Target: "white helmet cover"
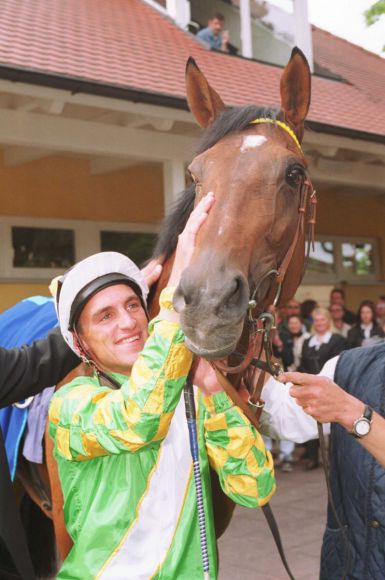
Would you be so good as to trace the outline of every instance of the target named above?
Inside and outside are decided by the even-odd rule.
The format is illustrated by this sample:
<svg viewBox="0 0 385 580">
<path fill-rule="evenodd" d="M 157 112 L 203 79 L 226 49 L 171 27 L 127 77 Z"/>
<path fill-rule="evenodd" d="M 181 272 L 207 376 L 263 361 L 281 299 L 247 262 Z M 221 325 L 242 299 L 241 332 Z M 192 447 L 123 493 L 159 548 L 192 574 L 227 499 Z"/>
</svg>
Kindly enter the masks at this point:
<svg viewBox="0 0 385 580">
<path fill-rule="evenodd" d="M 57 293 L 56 304 L 56 308 L 61 331 L 63 337 L 72 350 L 77 354 L 79 354 L 78 350 L 75 346 L 72 329 L 70 329 L 70 320 L 73 313 L 72 310 L 74 303 L 82 291 L 93 282 L 97 283 L 93 286 L 93 292 L 87 297 L 89 298 L 105 287 L 115 284 L 124 283 L 126 278 L 128 283 L 133 282 L 141 293 L 140 297 L 145 305 L 149 289 L 141 272 L 134 262 L 124 255 L 117 252 L 103 252 L 93 255 L 79 262 L 64 275 L 59 281 L 60 289 Z M 81 308 L 83 308 L 87 300 L 81 303 Z M 111 280 L 107 283 L 103 283 L 107 278 Z M 101 277 L 99 289 L 97 282 Z M 116 280 L 112 274 L 116 274 Z"/>
</svg>

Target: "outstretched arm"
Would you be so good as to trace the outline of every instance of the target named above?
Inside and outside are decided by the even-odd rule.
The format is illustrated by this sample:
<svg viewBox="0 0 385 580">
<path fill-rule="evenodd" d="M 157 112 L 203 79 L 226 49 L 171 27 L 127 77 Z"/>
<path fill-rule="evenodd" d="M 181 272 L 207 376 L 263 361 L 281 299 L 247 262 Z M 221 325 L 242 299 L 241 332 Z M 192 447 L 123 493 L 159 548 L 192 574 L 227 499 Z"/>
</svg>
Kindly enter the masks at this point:
<svg viewBox="0 0 385 580">
<path fill-rule="evenodd" d="M 336 422 L 343 426 L 347 432 L 351 432 L 354 421 L 363 414 L 365 404 L 341 388 L 330 378 L 298 373 L 285 373 L 281 379 L 289 381 L 294 385 L 290 388 L 290 394 L 308 415 L 320 422 Z M 385 419 L 378 414 L 374 412 L 370 432 L 365 437 L 358 439 L 361 445 L 366 448 L 385 468 Z"/>
<path fill-rule="evenodd" d="M 61 380 L 74 368 L 80 364 L 80 360 L 65 343 L 58 328 L 49 333 L 46 339 L 37 341 L 30 345 L 11 349 L 0 348 L 0 407 L 4 407 L 38 393 L 45 388 L 56 384 Z"/>
</svg>

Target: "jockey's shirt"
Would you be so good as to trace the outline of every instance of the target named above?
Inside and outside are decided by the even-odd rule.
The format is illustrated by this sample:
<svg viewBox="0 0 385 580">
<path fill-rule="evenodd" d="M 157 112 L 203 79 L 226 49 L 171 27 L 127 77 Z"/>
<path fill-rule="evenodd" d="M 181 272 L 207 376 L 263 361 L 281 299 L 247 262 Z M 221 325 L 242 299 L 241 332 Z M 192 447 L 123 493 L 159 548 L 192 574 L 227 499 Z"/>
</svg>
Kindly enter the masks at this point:
<svg viewBox="0 0 385 580">
<path fill-rule="evenodd" d="M 50 432 L 55 444 L 55 451 L 64 498 L 64 512 L 66 524 L 74 544 L 57 577 L 63 580 L 73 579 L 86 580 L 95 578 L 114 580 L 180 579 L 201 580 L 203 576 L 194 480 L 182 391 L 192 360 L 179 324 L 157 318 L 150 325 L 150 337 L 132 369 L 131 376 L 112 375 L 121 385 L 120 391 L 100 386 L 97 377 L 78 377 L 55 394 L 50 407 Z M 237 503 L 254 509 L 268 502 L 275 489 L 273 463 L 260 435 L 241 411 L 223 392 L 204 397 L 196 390 L 198 439 L 211 579 L 217 578 L 216 544 L 212 509 L 209 464 L 217 471 L 223 491 Z M 172 289 L 164 289 L 160 301 L 163 308 L 172 309 Z"/>
</svg>

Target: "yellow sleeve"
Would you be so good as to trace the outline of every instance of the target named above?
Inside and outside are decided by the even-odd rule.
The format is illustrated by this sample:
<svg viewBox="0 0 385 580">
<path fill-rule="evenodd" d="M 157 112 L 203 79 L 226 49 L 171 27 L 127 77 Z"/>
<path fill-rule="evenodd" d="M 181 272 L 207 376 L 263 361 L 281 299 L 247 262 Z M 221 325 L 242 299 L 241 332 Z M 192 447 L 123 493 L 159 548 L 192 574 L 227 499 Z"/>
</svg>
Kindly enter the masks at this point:
<svg viewBox="0 0 385 580">
<path fill-rule="evenodd" d="M 241 505 L 254 508 L 265 504 L 269 501 L 275 490 L 274 466 L 271 454 L 266 449 L 261 435 L 250 422 L 239 407 L 235 406 L 224 391 L 210 396 L 202 397 L 204 409 L 204 423 L 205 441 L 210 464 L 217 473 L 223 490 L 232 500 Z"/>
</svg>

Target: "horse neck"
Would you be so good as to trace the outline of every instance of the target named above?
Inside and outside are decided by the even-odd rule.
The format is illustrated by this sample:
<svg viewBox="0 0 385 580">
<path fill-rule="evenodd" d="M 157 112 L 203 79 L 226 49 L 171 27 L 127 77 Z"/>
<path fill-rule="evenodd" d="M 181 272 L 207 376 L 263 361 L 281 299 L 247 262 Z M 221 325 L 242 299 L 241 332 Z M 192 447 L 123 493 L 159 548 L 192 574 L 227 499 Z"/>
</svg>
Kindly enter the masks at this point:
<svg viewBox="0 0 385 580">
<path fill-rule="evenodd" d="M 175 252 L 163 263 L 163 267 L 161 275 L 157 283 L 151 289 L 148 302 L 148 310 L 150 321 L 159 313 L 159 298 L 162 291 L 167 285 L 171 272 L 174 260 Z"/>
</svg>

